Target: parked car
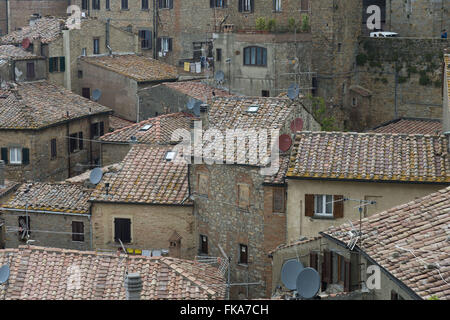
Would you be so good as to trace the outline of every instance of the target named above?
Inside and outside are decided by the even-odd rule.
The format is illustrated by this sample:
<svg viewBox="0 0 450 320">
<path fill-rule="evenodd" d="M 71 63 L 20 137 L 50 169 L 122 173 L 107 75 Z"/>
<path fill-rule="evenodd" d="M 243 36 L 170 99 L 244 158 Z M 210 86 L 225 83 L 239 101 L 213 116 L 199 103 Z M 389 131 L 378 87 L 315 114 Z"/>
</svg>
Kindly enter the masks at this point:
<svg viewBox="0 0 450 320">
<path fill-rule="evenodd" d="M 392 32 L 380 31 L 376 31 L 378 32 L 372 32 L 370 33 L 370 37 L 394 37 L 398 36 L 398 33 Z"/>
</svg>

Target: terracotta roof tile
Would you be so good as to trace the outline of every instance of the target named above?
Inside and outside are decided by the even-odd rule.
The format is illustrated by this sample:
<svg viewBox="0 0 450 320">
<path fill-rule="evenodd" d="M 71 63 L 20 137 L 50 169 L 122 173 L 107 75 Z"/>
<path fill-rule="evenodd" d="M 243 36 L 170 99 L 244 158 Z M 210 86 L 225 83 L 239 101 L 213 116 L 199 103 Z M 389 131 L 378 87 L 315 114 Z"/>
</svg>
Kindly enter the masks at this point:
<svg viewBox="0 0 450 320">
<path fill-rule="evenodd" d="M 444 54 L 444 65 L 445 69 L 444 71 L 446 76 L 447 82 L 447 90 L 448 100 L 447 100 L 449 105 L 446 107 L 450 109 L 450 53 L 448 54 Z M 446 50 L 450 52 L 450 49 L 448 49 Z"/>
<path fill-rule="evenodd" d="M 271 254 L 275 252 L 276 251 L 292 247 L 315 241 L 320 239 L 323 237 L 321 236 L 316 236 L 312 237 L 304 237 L 296 241 L 290 242 L 291 243 L 282 244 L 278 246 L 273 250 L 269 251 L 269 254 Z"/>
<path fill-rule="evenodd" d="M 438 135 L 442 134 L 442 124 L 440 120 L 430 119 L 400 118 L 383 124 L 378 126 L 368 132 L 381 133 L 389 133 L 412 134 L 419 134 Z"/>
<path fill-rule="evenodd" d="M 81 57 L 80 59 L 86 62 L 106 69 L 133 79 L 139 82 L 154 81 L 177 79 L 178 75 L 176 67 L 172 66 L 161 61 L 135 54 L 115 54 L 111 55 L 102 55 L 86 57 Z"/>
<path fill-rule="evenodd" d="M 51 42 L 59 37 L 62 33 L 62 29 L 65 25 L 65 20 L 59 18 L 49 17 L 45 17 L 35 21 L 35 25 L 29 26 L 24 26 L 21 30 L 13 31 L 7 34 L 0 38 L 0 44 L 20 44 L 23 39 L 27 38 L 32 41 L 36 39 L 41 38 L 42 43 L 47 43 Z"/>
<path fill-rule="evenodd" d="M 445 183 L 450 182 L 449 162 L 447 158 L 448 142 L 445 136 L 363 133 L 341 132 L 304 132 L 297 132 L 293 147 L 287 177 L 298 177 L 312 179 L 328 178 L 349 180 L 430 182 Z"/>
<path fill-rule="evenodd" d="M 45 81 L 30 82 L 13 84 L 13 83 L 8 84 L 9 89 L 0 89 L 0 129 L 37 129 L 61 122 L 86 116 L 90 114 L 94 114 L 112 112 L 110 109 L 80 96 L 58 85 Z"/>
<path fill-rule="evenodd" d="M 117 130 L 130 125 L 134 124 L 134 122 L 121 118 L 117 116 L 110 115 L 109 118 L 109 126 L 112 131 Z"/>
<path fill-rule="evenodd" d="M 5 180 L 4 185 L 0 185 L 0 198 L 13 190 L 20 185 L 18 184 L 20 183 L 13 181 L 9 180 Z"/>
<path fill-rule="evenodd" d="M 0 45 L 0 59 L 8 59 L 17 60 L 32 59 L 43 58 L 38 56 L 37 56 L 32 53 L 28 51 L 26 51 L 20 47 L 17 47 L 13 45 Z"/>
<path fill-rule="evenodd" d="M 158 143 L 162 144 L 171 142 L 171 137 L 174 130 L 179 129 L 185 129 L 189 131 L 191 120 L 194 119 L 192 115 L 181 112 L 163 115 L 145 120 L 138 123 L 135 123 L 106 134 L 99 138 L 101 141 L 116 142 L 130 142 L 130 138 L 133 136 L 137 138 L 137 143 Z M 144 130 L 146 126 L 151 126 L 146 130 Z"/>
<path fill-rule="evenodd" d="M 88 202 L 90 196 L 90 192 L 81 185 L 72 183 L 45 183 L 37 182 L 35 183 L 26 183 L 21 185 L 8 202 L 0 206 L 0 208 L 9 208 L 24 209 L 28 203 L 28 210 L 37 210 L 61 212 L 82 213 L 88 213 L 90 205 Z"/>
<path fill-rule="evenodd" d="M 21 246 L 17 249 L 10 249 L 0 250 L 0 265 L 8 263 L 11 271 L 8 283 L 0 285 L 0 300 L 26 300 L 30 299 L 47 300 L 70 300 L 74 299 L 87 300 L 95 299 L 108 300 L 124 300 L 126 296 L 124 285 L 124 278 L 127 264 L 129 272 L 139 272 L 143 283 L 141 295 L 141 300 L 172 299 L 225 299 L 225 281 L 218 269 L 206 264 L 186 260 L 164 257 L 129 256 L 128 261 L 124 262 L 124 258 L 113 254 L 102 254 L 94 252 L 29 246 Z"/>
<path fill-rule="evenodd" d="M 269 184 L 285 184 L 285 179 L 288 167 L 289 167 L 289 157 L 287 156 L 280 156 L 279 161 L 279 169 L 275 175 L 271 176 L 266 176 L 264 180 L 264 183 Z"/>
<path fill-rule="evenodd" d="M 178 81 L 176 82 L 169 82 L 162 84 L 198 100 L 204 101 L 206 96 L 207 103 L 210 103 L 213 97 L 231 96 L 227 91 L 213 87 L 200 81 Z"/>
<path fill-rule="evenodd" d="M 450 187 L 424 197 L 379 213 L 362 220 L 362 250 L 395 277 L 413 290 L 416 294 L 425 299 L 429 298 L 434 295 L 441 299 L 450 299 L 449 283 L 450 279 L 450 238 L 449 234 L 450 216 Z M 349 233 L 351 226 L 347 223 L 337 227 L 332 227 L 322 233 L 346 243 L 351 239 Z M 360 230 L 359 219 L 352 222 L 355 230 Z"/>
<path fill-rule="evenodd" d="M 177 161 L 177 159 L 169 161 L 165 158 L 167 152 L 172 150 L 174 146 L 168 145 L 162 146 L 134 145 L 123 161 L 123 168 L 117 173 L 106 174 L 92 194 L 92 201 L 113 202 L 127 202 L 132 203 L 178 205 L 184 204 L 189 205 L 193 203 L 188 198 L 187 164 L 183 161 Z M 106 195 L 105 187 L 105 183 L 109 183 L 108 195 Z"/>
</svg>

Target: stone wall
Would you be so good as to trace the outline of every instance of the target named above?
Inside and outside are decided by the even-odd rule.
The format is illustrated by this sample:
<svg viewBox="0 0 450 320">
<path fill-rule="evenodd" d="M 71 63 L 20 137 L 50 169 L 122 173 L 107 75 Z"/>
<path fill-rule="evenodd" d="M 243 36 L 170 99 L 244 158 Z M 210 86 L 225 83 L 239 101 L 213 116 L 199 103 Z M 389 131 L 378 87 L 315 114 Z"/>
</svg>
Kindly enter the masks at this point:
<svg viewBox="0 0 450 320">
<path fill-rule="evenodd" d="M 36 240 L 36 245 L 49 247 L 53 247 L 80 250 L 91 250 L 91 225 L 89 216 L 80 216 L 60 214 L 28 212 L 31 232 L 29 239 Z M 0 210 L 0 217 L 5 219 L 7 227 L 19 228 L 18 217 L 25 216 L 25 212 Z M 6 235 L 6 248 L 15 248 L 26 243 L 21 237 L 18 232 L 8 232 Z M 84 241 L 72 241 L 72 221 L 76 221 L 83 222 L 84 226 Z M 67 232 L 67 234 L 62 234 L 58 232 Z"/>
<path fill-rule="evenodd" d="M 353 120 L 349 122 L 348 129 L 356 130 L 367 129 L 387 121 L 400 117 L 414 117 L 438 119 L 442 117 L 442 74 L 443 50 L 450 45 L 448 40 L 435 39 L 389 38 L 382 39 L 362 38 L 359 44 L 358 54 L 356 57 L 357 71 L 352 83 L 357 84 L 372 92 L 370 108 L 364 108 L 357 109 L 351 106 L 350 101 L 346 101 L 346 113 Z M 365 128 L 356 127 L 358 123 L 365 124 Z"/>
<path fill-rule="evenodd" d="M 121 162 L 125 157 L 131 148 L 131 145 L 118 144 L 108 143 L 102 143 L 101 146 L 101 166 L 105 166 L 116 163 Z"/>
</svg>

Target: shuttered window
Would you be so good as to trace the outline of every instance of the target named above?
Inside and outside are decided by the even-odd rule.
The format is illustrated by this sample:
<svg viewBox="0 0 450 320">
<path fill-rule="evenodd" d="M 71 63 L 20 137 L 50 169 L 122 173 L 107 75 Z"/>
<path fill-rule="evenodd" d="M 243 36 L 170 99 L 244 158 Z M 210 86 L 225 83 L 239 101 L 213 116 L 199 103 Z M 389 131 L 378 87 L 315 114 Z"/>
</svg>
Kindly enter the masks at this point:
<svg viewBox="0 0 450 320">
<path fill-rule="evenodd" d="M 18 147 L 11 147 L 9 150 L 9 162 L 12 164 L 22 164 L 22 149 Z"/>
<path fill-rule="evenodd" d="M 149 8 L 149 4 L 148 0 L 141 0 L 141 9 L 144 10 L 148 10 Z"/>
<path fill-rule="evenodd" d="M 123 243 L 130 243 L 131 241 L 131 221 L 130 219 L 122 218 L 115 218 L 114 221 L 114 231 L 115 229 L 114 238 L 115 242 L 119 242 L 119 238 Z"/>
<path fill-rule="evenodd" d="M 84 223 L 79 221 L 72 221 L 72 241 L 84 241 Z"/>
<path fill-rule="evenodd" d="M 248 264 L 248 249 L 247 245 L 240 244 L 239 247 L 239 264 Z"/>
<path fill-rule="evenodd" d="M 128 8 L 128 0 L 121 0 L 121 9 L 123 10 L 127 10 Z"/>
<path fill-rule="evenodd" d="M 159 8 L 172 9 L 173 7 L 173 0 L 159 0 Z"/>
<path fill-rule="evenodd" d="M 99 44 L 99 40 L 100 42 L 99 38 L 94 38 L 93 41 L 93 54 L 98 54 L 100 53 Z"/>
<path fill-rule="evenodd" d="M 105 0 L 105 8 L 106 10 L 110 10 L 110 0 Z"/>
<path fill-rule="evenodd" d="M 70 134 L 69 139 L 69 149 L 70 153 L 71 153 L 75 152 L 78 148 L 78 134 L 76 133 L 72 133 L 74 134 Z"/>
<path fill-rule="evenodd" d="M 247 209 L 249 208 L 249 186 L 245 184 L 239 184 L 238 187 L 238 205 L 240 208 Z"/>
<path fill-rule="evenodd" d="M 1 160 L 3 160 L 6 165 L 9 162 L 8 157 L 8 148 L 4 147 L 2 147 L 1 150 Z"/>
<path fill-rule="evenodd" d="M 88 0 L 82 0 L 82 10 L 87 10 L 88 8 Z"/>
<path fill-rule="evenodd" d="M 139 36 L 141 44 L 141 49 L 151 49 L 152 47 L 151 35 L 151 31 L 149 30 L 140 30 L 139 32 Z"/>
<path fill-rule="evenodd" d="M 27 64 L 27 80 L 33 80 L 35 77 L 35 66 L 34 62 L 30 62 L 28 63 Z"/>
<path fill-rule="evenodd" d="M 238 8 L 239 12 L 253 12 L 254 10 L 254 0 L 239 0 L 238 4 Z"/>
<path fill-rule="evenodd" d="M 319 195 L 305 194 L 305 216 L 316 217 L 341 218 L 343 218 L 343 195 Z"/>
<path fill-rule="evenodd" d="M 85 98 L 90 99 L 90 88 L 82 88 L 82 96 Z"/>
<path fill-rule="evenodd" d="M 56 138 L 52 139 L 51 140 L 51 144 L 50 142 L 51 148 L 51 160 L 56 159 L 57 155 L 57 149 Z"/>
<path fill-rule="evenodd" d="M 266 66 L 267 64 L 267 49 L 265 48 L 253 46 L 252 47 L 248 47 L 244 48 L 244 65 L 251 66 Z"/>
<path fill-rule="evenodd" d="M 273 190 L 273 212 L 284 213 L 285 211 L 285 188 L 281 187 L 274 187 Z"/>
</svg>

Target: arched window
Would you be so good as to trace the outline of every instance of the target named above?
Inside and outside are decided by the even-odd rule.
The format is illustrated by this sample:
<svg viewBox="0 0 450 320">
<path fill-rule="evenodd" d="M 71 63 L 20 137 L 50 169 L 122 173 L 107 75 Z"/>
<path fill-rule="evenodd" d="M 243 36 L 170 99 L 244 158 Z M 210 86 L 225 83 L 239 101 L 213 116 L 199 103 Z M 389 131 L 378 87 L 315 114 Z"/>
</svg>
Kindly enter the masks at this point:
<svg viewBox="0 0 450 320">
<path fill-rule="evenodd" d="M 250 46 L 252 47 L 248 47 L 244 48 L 244 65 L 255 66 L 266 66 L 267 64 L 267 49 L 265 48 L 254 46 Z"/>
</svg>

